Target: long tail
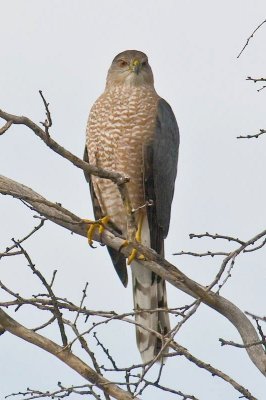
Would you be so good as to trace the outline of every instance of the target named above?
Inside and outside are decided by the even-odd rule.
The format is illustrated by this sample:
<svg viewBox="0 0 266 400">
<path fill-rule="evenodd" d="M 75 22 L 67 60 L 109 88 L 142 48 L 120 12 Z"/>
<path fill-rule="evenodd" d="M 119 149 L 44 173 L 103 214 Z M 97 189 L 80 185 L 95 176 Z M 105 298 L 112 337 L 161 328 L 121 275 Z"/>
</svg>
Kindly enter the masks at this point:
<svg viewBox="0 0 266 400">
<path fill-rule="evenodd" d="M 162 341 L 150 332 L 145 329 L 146 328 L 151 329 L 163 335 L 167 334 L 170 330 L 169 316 L 167 312 L 160 311 L 154 312 L 147 311 L 162 308 L 167 308 L 167 300 L 165 282 L 163 279 L 147 269 L 136 260 L 131 263 L 132 272 L 133 292 L 134 305 L 135 311 L 144 310 L 143 312 L 137 313 L 135 318 L 136 322 L 144 327 L 144 329 L 136 326 L 136 335 L 137 343 L 142 359 L 144 363 L 151 361 L 158 354 L 162 347 Z M 142 232 L 142 243 L 148 246 L 150 245 L 150 234 L 147 219 L 145 219 L 143 223 Z"/>
</svg>

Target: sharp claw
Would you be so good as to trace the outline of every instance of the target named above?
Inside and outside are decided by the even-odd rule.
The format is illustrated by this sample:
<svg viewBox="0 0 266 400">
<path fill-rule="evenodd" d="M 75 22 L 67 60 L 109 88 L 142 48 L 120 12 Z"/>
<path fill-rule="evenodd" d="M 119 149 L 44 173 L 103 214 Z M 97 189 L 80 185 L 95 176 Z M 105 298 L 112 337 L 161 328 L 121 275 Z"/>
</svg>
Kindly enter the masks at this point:
<svg viewBox="0 0 266 400">
<path fill-rule="evenodd" d="M 128 258 L 127 264 L 130 265 L 132 261 L 136 258 L 137 254 L 137 250 L 134 248 Z"/>
<path fill-rule="evenodd" d="M 108 222 L 110 220 L 110 216 L 106 216 L 101 219 L 98 222 L 86 219 L 83 220 L 84 222 L 89 224 L 90 225 L 88 230 L 87 233 L 88 242 L 90 247 L 94 249 L 97 247 L 95 246 L 93 246 L 93 235 L 97 227 L 98 228 L 101 241 L 101 237 L 106 227 L 105 226 Z"/>
<path fill-rule="evenodd" d="M 94 246 L 92 246 L 93 242 L 93 234 L 96 228 L 96 224 L 91 224 L 88 230 L 87 234 L 88 242 L 91 248 L 92 247 Z"/>
</svg>

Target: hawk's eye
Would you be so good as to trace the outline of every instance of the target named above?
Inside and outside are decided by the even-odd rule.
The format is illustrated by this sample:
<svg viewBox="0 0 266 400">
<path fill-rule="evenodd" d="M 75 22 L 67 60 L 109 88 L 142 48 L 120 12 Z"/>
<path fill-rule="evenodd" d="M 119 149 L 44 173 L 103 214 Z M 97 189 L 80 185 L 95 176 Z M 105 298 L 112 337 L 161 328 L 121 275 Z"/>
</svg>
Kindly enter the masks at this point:
<svg viewBox="0 0 266 400">
<path fill-rule="evenodd" d="M 148 66 L 146 65 L 148 64 L 147 61 L 143 61 L 145 62 L 142 62 L 142 67 Z"/>
<path fill-rule="evenodd" d="M 124 60 L 119 60 L 118 63 L 120 67 L 125 67 L 129 64 Z"/>
</svg>

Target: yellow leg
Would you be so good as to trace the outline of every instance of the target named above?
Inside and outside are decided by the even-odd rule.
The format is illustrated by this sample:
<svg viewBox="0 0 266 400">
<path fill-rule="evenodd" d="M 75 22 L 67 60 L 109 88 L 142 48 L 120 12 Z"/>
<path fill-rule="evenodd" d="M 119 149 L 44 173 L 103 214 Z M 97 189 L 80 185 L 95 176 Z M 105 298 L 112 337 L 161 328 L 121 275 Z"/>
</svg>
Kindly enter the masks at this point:
<svg viewBox="0 0 266 400">
<path fill-rule="evenodd" d="M 136 234 L 135 238 L 137 242 L 141 243 L 141 235 L 143 222 L 144 218 L 144 214 L 142 213 L 140 214 L 140 218 L 139 220 Z M 130 265 L 133 260 L 137 258 L 137 249 L 133 248 L 132 252 L 131 253 L 128 258 L 127 264 Z M 138 255 L 138 259 L 143 260 L 146 258 L 142 255 L 140 255 L 139 257 Z M 123 244 L 121 247 L 122 247 L 125 245 Z"/>
<path fill-rule="evenodd" d="M 130 265 L 132 261 L 136 258 L 137 254 L 137 250 L 134 248 L 128 258 L 127 263 L 129 265 Z"/>
<path fill-rule="evenodd" d="M 93 245 L 93 236 L 96 229 L 98 228 L 100 236 L 101 238 L 101 236 L 104 231 L 106 227 L 106 225 L 110 219 L 110 217 L 106 216 L 97 221 L 87 220 L 85 218 L 84 222 L 88 223 L 90 225 L 88 230 L 87 233 L 88 242 L 90 246 L 90 247 L 95 248 Z"/>
</svg>

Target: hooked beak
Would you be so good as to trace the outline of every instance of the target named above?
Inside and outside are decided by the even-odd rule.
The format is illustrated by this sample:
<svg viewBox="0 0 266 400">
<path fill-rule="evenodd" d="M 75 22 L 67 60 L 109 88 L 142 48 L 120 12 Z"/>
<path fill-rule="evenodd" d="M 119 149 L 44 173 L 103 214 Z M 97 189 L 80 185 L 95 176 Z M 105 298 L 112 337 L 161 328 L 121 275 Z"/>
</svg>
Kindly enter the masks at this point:
<svg viewBox="0 0 266 400">
<path fill-rule="evenodd" d="M 137 74 L 138 75 L 139 73 L 141 68 L 141 64 L 139 60 L 137 59 L 135 59 L 131 62 L 130 67 L 131 71 Z"/>
</svg>

